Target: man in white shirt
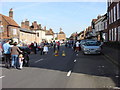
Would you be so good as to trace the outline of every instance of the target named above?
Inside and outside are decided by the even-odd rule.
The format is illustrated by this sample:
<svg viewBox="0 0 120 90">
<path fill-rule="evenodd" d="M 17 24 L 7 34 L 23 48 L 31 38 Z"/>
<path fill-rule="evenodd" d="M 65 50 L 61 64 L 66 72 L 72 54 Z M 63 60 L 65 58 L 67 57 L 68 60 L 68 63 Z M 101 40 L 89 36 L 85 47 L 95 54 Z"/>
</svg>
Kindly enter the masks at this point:
<svg viewBox="0 0 120 90">
<path fill-rule="evenodd" d="M 76 45 L 76 50 L 74 51 L 79 52 L 79 48 L 80 44 L 77 40 Z"/>
</svg>

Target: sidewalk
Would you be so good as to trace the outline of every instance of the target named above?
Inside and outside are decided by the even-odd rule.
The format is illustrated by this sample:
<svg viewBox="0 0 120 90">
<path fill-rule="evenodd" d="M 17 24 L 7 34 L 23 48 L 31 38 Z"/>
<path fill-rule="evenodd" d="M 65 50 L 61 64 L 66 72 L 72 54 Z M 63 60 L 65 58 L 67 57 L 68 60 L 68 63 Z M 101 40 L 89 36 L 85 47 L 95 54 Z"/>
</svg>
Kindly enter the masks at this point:
<svg viewBox="0 0 120 90">
<path fill-rule="evenodd" d="M 102 53 L 113 63 L 120 67 L 120 55 L 119 57 L 120 53 L 120 50 L 114 49 L 109 47 L 103 46 Z"/>
</svg>

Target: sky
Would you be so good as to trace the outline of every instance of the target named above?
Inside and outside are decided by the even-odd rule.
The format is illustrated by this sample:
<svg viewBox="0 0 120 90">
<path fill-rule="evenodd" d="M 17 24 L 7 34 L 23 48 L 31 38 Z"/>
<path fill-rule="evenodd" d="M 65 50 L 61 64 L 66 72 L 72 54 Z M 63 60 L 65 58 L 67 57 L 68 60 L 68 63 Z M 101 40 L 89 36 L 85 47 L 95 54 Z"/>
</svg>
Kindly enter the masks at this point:
<svg viewBox="0 0 120 90">
<path fill-rule="evenodd" d="M 74 32 L 80 32 L 89 26 L 90 26 L 91 22 L 92 19 L 97 18 L 98 15 L 104 15 L 107 11 L 107 6 L 106 2 L 2 2 L 2 10 L 0 10 L 0 13 L 7 16 L 9 15 L 9 12 L 10 8 L 13 8 L 14 17 L 13 15 L 15 21 L 20 25 L 23 20 L 28 19 L 30 21 L 30 25 L 33 23 L 31 22 L 37 21 L 37 23 L 42 25 L 42 27 L 46 26 L 48 28 L 46 29 L 52 28 L 55 33 L 59 32 L 60 28 L 65 32 L 67 37 L 68 37 Z"/>
</svg>

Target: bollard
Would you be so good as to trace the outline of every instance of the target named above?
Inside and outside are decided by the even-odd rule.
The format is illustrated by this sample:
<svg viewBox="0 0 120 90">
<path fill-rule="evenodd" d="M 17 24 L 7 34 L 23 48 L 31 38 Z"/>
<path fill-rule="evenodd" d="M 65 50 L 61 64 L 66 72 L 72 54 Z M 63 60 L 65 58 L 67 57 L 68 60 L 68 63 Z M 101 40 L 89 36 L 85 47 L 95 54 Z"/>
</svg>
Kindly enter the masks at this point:
<svg viewBox="0 0 120 90">
<path fill-rule="evenodd" d="M 63 50 L 62 55 L 62 56 L 66 56 L 65 52 Z"/>
</svg>

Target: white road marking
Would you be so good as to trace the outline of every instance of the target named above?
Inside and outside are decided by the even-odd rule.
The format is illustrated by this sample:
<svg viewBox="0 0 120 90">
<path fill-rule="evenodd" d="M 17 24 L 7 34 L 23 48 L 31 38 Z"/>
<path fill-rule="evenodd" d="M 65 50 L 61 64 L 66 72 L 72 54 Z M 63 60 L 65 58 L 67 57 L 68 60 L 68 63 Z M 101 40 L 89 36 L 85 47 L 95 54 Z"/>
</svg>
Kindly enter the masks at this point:
<svg viewBox="0 0 120 90">
<path fill-rule="evenodd" d="M 113 87 L 113 89 L 120 89 L 120 87 Z"/>
<path fill-rule="evenodd" d="M 36 61 L 34 62 L 37 63 L 44 60 L 45 59 L 41 59 Z"/>
<path fill-rule="evenodd" d="M 1 76 L 0 79 L 4 77 L 6 76 Z"/>
<path fill-rule="evenodd" d="M 68 78 L 70 76 L 72 71 L 70 70 L 67 74 Z"/>
<path fill-rule="evenodd" d="M 78 56 L 78 54 L 75 55 Z"/>
<path fill-rule="evenodd" d="M 119 76 L 114 76 L 117 78 L 119 78 Z"/>
<path fill-rule="evenodd" d="M 73 61 L 76 62 L 76 60 Z"/>
</svg>

